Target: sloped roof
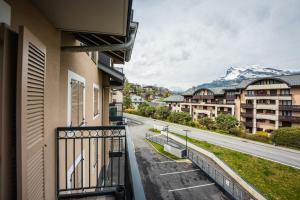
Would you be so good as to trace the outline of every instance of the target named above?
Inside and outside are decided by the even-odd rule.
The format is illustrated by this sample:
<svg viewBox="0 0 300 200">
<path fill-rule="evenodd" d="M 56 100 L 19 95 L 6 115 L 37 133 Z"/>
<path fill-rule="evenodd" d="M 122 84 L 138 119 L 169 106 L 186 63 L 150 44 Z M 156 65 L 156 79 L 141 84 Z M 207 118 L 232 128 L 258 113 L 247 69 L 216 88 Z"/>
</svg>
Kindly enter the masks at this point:
<svg viewBox="0 0 300 200">
<path fill-rule="evenodd" d="M 164 102 L 182 102 L 184 99 L 185 98 L 181 95 L 172 95 L 164 99 Z"/>
<path fill-rule="evenodd" d="M 263 77 L 259 78 L 247 79 L 243 80 L 240 84 L 227 86 L 225 87 L 217 87 L 213 88 L 197 87 L 191 88 L 182 93 L 183 96 L 192 96 L 195 92 L 196 91 L 200 89 L 206 89 L 210 90 L 216 95 L 220 95 L 225 93 L 225 90 L 231 90 L 244 89 L 250 84 L 256 81 L 264 79 L 272 79 L 272 78 L 280 80 L 287 83 L 290 86 L 300 86 L 300 74 L 296 74 L 292 75 L 275 76 L 267 77 Z"/>
</svg>

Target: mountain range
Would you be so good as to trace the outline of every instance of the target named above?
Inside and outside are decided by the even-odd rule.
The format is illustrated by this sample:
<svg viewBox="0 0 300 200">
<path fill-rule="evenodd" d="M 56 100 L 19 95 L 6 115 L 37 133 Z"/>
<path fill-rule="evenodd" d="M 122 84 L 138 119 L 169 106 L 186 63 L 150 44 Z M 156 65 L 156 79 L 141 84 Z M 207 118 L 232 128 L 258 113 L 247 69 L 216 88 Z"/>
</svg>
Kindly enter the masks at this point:
<svg viewBox="0 0 300 200">
<path fill-rule="evenodd" d="M 227 69 L 226 74 L 226 75 L 217 80 L 215 80 L 209 83 L 204 83 L 197 86 L 200 87 L 205 87 L 209 88 L 216 87 L 223 87 L 225 86 L 238 84 L 242 82 L 243 80 L 253 78 L 268 77 L 272 76 L 289 75 L 299 73 L 299 72 L 285 70 L 281 70 L 272 68 L 267 68 L 262 66 L 256 65 L 251 65 L 253 66 L 243 67 L 231 67 Z"/>
</svg>

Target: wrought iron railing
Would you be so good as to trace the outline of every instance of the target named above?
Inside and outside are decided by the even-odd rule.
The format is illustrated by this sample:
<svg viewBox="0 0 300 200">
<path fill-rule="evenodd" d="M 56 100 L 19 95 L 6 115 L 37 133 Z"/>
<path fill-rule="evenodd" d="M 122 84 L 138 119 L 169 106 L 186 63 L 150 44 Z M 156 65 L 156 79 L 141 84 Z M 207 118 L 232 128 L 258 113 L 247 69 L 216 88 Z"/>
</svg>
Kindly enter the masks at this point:
<svg viewBox="0 0 300 200">
<path fill-rule="evenodd" d="M 61 127 L 56 129 L 56 151 L 57 193 L 57 199 L 65 199 L 92 196 L 99 196 L 109 194 L 128 199 L 133 199 L 133 184 L 131 177 L 132 173 L 128 157 L 129 152 L 127 147 L 128 141 L 126 134 L 126 127 L 122 125 L 118 126 L 69 127 Z M 133 173 L 140 173 L 136 169 Z"/>
</svg>

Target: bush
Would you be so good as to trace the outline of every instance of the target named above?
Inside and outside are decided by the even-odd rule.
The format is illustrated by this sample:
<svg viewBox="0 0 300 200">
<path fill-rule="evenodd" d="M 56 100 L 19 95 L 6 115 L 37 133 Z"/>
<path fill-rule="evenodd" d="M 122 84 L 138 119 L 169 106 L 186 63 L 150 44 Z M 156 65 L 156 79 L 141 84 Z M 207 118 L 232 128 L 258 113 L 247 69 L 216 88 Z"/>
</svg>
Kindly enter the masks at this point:
<svg viewBox="0 0 300 200">
<path fill-rule="evenodd" d="M 132 114 L 137 114 L 137 111 L 135 109 L 129 108 L 127 109 L 125 109 L 124 112 Z"/>
<path fill-rule="evenodd" d="M 229 134 L 237 136 L 243 136 L 245 134 L 243 129 L 239 127 L 236 127 L 229 129 Z"/>
<path fill-rule="evenodd" d="M 202 126 L 209 130 L 214 130 L 216 129 L 216 125 L 215 121 L 211 118 L 207 117 L 204 117 L 200 119 L 199 122 Z"/>
<path fill-rule="evenodd" d="M 155 108 L 155 112 L 154 117 L 156 119 L 163 120 L 167 119 L 170 114 L 170 109 L 166 107 L 161 107 L 159 106 Z"/>
<path fill-rule="evenodd" d="M 277 145 L 281 145 L 289 147 L 299 148 L 300 150 L 300 128 L 289 127 L 287 128 L 281 128 L 273 131 L 272 136 L 272 141 L 276 143 Z"/>
<path fill-rule="evenodd" d="M 188 114 L 190 113 L 180 112 L 171 112 L 167 119 L 169 122 L 182 124 L 185 125 L 189 125 L 187 124 L 191 123 L 192 119 L 190 115 Z"/>
<path fill-rule="evenodd" d="M 269 133 L 264 131 L 256 131 L 256 135 L 262 136 L 265 137 L 269 137 Z"/>
<path fill-rule="evenodd" d="M 242 137 L 248 139 L 261 142 L 267 143 L 271 143 L 271 139 L 268 137 L 263 136 L 255 134 L 251 134 L 245 133 L 247 134 L 242 135 Z"/>
<path fill-rule="evenodd" d="M 217 128 L 223 130 L 228 131 L 233 128 L 235 128 L 238 124 L 238 120 L 235 118 L 236 117 L 228 114 L 221 114 L 217 116 L 216 119 L 215 118 Z"/>
</svg>

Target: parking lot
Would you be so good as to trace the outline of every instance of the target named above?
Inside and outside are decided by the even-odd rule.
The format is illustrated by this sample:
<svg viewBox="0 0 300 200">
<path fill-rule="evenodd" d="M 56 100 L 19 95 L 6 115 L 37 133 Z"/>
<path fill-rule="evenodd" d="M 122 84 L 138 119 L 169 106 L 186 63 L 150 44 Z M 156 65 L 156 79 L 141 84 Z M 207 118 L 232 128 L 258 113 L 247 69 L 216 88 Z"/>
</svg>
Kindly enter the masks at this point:
<svg viewBox="0 0 300 200">
<path fill-rule="evenodd" d="M 227 195 L 202 171 L 188 160 L 174 161 L 167 158 L 159 153 L 149 144 L 144 139 L 145 135 L 145 131 L 147 131 L 147 126 L 140 124 L 129 124 L 131 132 L 133 136 L 137 159 L 147 200 L 174 199 L 179 200 L 183 199 L 192 200 L 222 200 L 229 199 Z"/>
</svg>

